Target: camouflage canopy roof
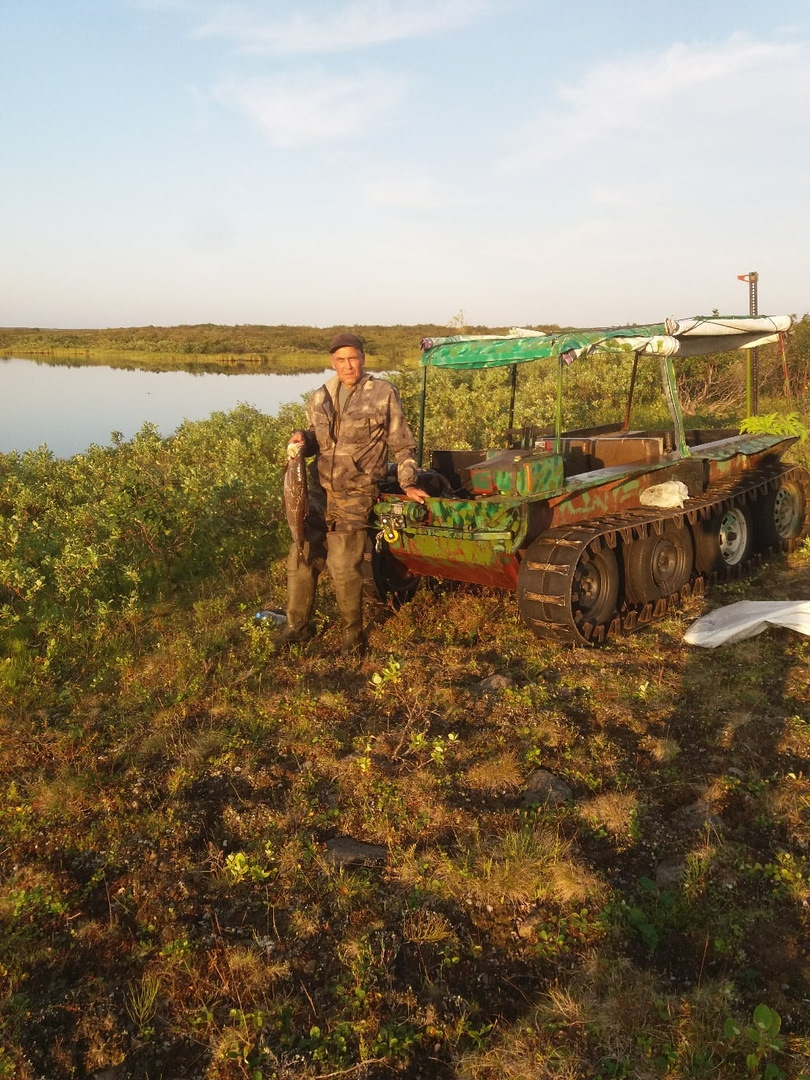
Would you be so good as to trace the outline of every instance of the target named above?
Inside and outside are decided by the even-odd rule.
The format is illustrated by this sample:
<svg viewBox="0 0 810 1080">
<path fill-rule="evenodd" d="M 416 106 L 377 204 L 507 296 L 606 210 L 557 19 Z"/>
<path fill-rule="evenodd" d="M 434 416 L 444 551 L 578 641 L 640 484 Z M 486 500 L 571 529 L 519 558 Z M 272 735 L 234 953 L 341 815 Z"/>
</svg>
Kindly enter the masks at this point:
<svg viewBox="0 0 810 1080">
<path fill-rule="evenodd" d="M 775 342 L 781 334 L 791 329 L 794 320 L 788 315 L 771 316 L 707 316 L 684 319 L 669 318 L 662 323 L 611 328 L 564 330 L 551 334 L 521 329 L 499 336 L 456 336 L 426 339 L 422 343 L 421 366 L 464 369 L 482 369 L 506 366 L 538 359 L 562 357 L 568 362 L 592 353 L 626 350 L 642 355 L 691 356 L 750 348 Z"/>
</svg>

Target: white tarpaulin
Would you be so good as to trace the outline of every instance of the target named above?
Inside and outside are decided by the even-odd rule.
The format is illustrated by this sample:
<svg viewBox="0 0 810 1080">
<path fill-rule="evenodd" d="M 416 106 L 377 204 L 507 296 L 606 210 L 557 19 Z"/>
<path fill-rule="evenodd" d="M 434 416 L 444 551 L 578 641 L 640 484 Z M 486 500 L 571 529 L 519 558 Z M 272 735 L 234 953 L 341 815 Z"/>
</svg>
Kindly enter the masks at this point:
<svg viewBox="0 0 810 1080">
<path fill-rule="evenodd" d="M 782 626 L 810 636 L 810 600 L 800 601 L 742 601 L 713 611 L 699 619 L 689 627 L 684 636 L 686 643 L 710 648 L 756 636 L 770 626 Z"/>
<path fill-rule="evenodd" d="M 670 317 L 665 320 L 666 333 L 677 337 L 727 335 L 757 333 L 772 334 L 789 331 L 794 323 L 791 316 L 778 316 L 700 317 L 680 319 Z"/>
</svg>

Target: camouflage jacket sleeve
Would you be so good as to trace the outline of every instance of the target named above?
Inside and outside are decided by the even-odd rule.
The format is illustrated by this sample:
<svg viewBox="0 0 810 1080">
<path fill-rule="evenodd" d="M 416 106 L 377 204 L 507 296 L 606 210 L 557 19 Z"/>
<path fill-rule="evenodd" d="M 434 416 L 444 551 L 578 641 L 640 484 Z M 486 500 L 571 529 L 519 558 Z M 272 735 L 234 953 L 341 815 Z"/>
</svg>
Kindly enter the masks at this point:
<svg viewBox="0 0 810 1080">
<path fill-rule="evenodd" d="M 396 388 L 391 385 L 391 400 L 389 410 L 389 426 L 388 445 L 397 465 L 398 482 L 403 489 L 409 486 L 418 484 L 417 463 L 414 457 L 415 440 L 405 417 L 399 394 Z"/>
<path fill-rule="evenodd" d="M 302 432 L 304 436 L 304 451 L 306 457 L 310 457 L 318 453 L 319 448 L 314 428 L 310 427 Z"/>
</svg>

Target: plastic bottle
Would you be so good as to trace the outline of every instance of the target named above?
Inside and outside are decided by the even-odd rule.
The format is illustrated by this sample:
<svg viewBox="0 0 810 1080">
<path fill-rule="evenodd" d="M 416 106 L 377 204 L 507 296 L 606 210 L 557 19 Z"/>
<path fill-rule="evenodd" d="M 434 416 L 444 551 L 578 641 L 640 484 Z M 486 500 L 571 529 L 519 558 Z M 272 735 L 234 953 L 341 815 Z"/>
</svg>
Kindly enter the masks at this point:
<svg viewBox="0 0 810 1080">
<path fill-rule="evenodd" d="M 259 622 L 271 622 L 277 626 L 283 626 L 286 622 L 286 617 L 285 613 L 274 609 L 264 609 L 257 612 L 254 618 Z"/>
</svg>

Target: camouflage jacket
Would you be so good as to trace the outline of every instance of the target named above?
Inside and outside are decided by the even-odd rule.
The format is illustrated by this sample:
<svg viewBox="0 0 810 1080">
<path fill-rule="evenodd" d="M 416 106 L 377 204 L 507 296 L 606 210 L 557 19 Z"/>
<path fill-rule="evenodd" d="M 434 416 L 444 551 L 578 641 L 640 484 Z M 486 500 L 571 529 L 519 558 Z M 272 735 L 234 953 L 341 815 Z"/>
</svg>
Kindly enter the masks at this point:
<svg viewBox="0 0 810 1080">
<path fill-rule="evenodd" d="M 386 473 L 389 451 L 397 463 L 398 481 L 403 488 L 417 483 L 417 467 L 414 455 L 415 441 L 404 415 L 398 391 L 390 382 L 365 373 L 351 393 L 340 417 L 335 406 L 340 380 L 335 376 L 313 393 L 306 407 L 310 428 L 304 432 L 306 455 L 317 454 L 318 476 L 326 491 L 374 493 L 380 480 Z"/>
</svg>

